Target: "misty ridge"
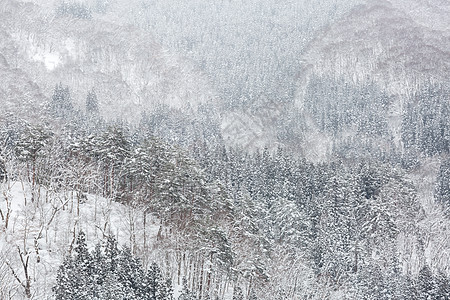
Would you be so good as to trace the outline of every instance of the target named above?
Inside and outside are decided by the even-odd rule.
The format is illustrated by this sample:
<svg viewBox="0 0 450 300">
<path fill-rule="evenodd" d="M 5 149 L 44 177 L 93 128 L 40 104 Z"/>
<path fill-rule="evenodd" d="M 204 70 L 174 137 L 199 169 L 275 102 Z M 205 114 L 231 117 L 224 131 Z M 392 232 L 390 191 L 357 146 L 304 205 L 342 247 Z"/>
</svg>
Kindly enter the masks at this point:
<svg viewBox="0 0 450 300">
<path fill-rule="evenodd" d="M 441 0 L 280 0 L 126 0 L 0 0 L 0 299 L 147 299 L 170 300 L 377 299 L 450 299 L 450 2 Z"/>
</svg>

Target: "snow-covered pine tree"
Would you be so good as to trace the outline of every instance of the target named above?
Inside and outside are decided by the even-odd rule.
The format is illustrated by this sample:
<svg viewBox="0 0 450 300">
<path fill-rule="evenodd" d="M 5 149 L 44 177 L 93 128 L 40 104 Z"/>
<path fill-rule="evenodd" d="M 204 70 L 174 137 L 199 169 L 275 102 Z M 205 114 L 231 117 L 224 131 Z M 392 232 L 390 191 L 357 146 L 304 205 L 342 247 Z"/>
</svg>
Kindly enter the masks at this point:
<svg viewBox="0 0 450 300">
<path fill-rule="evenodd" d="M 154 261 L 150 266 L 145 276 L 145 299 L 154 300 L 170 300 L 173 298 L 172 293 L 172 288 L 170 283 L 171 282 L 163 278 L 160 268 Z"/>
<path fill-rule="evenodd" d="M 55 87 L 50 103 L 50 112 L 53 116 L 61 118 L 66 118 L 70 116 L 73 112 L 73 106 L 70 91 L 68 86 L 63 87 L 62 83 L 58 83 Z"/>
<path fill-rule="evenodd" d="M 5 160 L 0 153 L 0 183 L 6 181 L 8 177 L 7 171 L 6 169 Z"/>
<path fill-rule="evenodd" d="M 68 2 L 65 1 L 67 0 L 62 0 L 56 8 L 56 15 L 59 17 L 64 17 L 68 16 L 81 19 L 90 19 L 92 18 L 92 14 L 91 10 L 85 3 L 72 1 Z"/>
<path fill-rule="evenodd" d="M 117 242 L 114 237 L 109 236 L 103 249 L 98 243 L 92 253 L 88 252 L 84 233 L 80 232 L 76 239 L 76 244 L 73 250 L 74 256 L 70 256 L 66 257 L 63 263 L 59 268 L 57 276 L 56 285 L 53 289 L 57 300 L 76 300 L 80 299 L 115 300 L 121 300 L 125 299 L 134 300 L 142 300 L 146 299 L 161 300 L 173 300 L 173 291 L 171 285 L 170 280 L 164 278 L 158 266 L 154 262 L 146 274 L 139 260 L 133 256 L 129 248 L 125 247 L 121 250 L 118 249 Z"/>
<path fill-rule="evenodd" d="M 133 256 L 129 247 L 123 247 L 119 254 L 117 264 L 117 268 L 118 280 L 122 286 L 129 290 L 133 291 L 137 298 L 147 297 L 146 293 L 145 274 L 142 267 L 141 261 Z"/>
<path fill-rule="evenodd" d="M 432 274 L 431 270 L 428 265 L 424 265 L 419 272 L 417 279 L 418 299 L 438 299 L 436 293 L 437 293 L 437 289 L 433 274 Z"/>
<path fill-rule="evenodd" d="M 92 90 L 88 92 L 86 99 L 85 110 L 86 108 L 86 115 L 90 117 L 94 117 L 98 116 L 99 112 L 99 106 L 97 96 L 93 88 Z"/>
<path fill-rule="evenodd" d="M 79 287 L 77 283 L 79 279 L 77 274 L 75 270 L 74 262 L 70 257 L 66 257 L 63 262 L 60 266 L 57 273 L 56 282 L 56 286 L 52 288 L 55 295 L 55 299 L 57 300 L 76 299 L 76 294 Z"/>
<path fill-rule="evenodd" d="M 58 270 L 56 285 L 53 289 L 57 300 L 74 299 L 89 299 L 88 297 L 92 295 L 94 287 L 93 285 L 92 276 L 94 268 L 94 262 L 87 248 L 87 246 L 84 232 L 80 231 L 76 239 L 76 243 L 73 249 L 75 255 L 74 258 L 70 257 L 66 257 L 63 263 Z"/>
<path fill-rule="evenodd" d="M 105 268 L 110 272 L 114 272 L 117 270 L 119 255 L 119 251 L 117 241 L 113 235 L 109 235 L 107 238 L 105 249 Z"/>
<path fill-rule="evenodd" d="M 121 194 L 118 190 L 120 178 L 120 173 L 125 162 L 130 156 L 130 142 L 125 130 L 120 124 L 118 124 L 109 127 L 101 136 L 97 141 L 95 151 L 98 156 L 98 160 L 102 167 L 104 176 L 103 183 L 103 191 L 105 196 L 120 196 Z"/>
</svg>

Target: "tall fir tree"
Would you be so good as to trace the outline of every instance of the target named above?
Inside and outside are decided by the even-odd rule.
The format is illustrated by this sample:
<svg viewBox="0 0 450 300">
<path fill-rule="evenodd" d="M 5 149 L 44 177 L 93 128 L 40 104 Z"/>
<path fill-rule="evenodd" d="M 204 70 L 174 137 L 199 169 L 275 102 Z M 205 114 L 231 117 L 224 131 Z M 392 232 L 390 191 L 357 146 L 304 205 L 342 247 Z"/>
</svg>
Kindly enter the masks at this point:
<svg viewBox="0 0 450 300">
<path fill-rule="evenodd" d="M 59 117 L 64 118 L 69 117 L 73 112 L 73 106 L 70 92 L 69 87 L 63 87 L 62 83 L 55 85 L 54 92 L 51 99 L 50 106 L 50 111 L 55 117 Z"/>
<path fill-rule="evenodd" d="M 85 110 L 86 108 L 86 114 L 90 117 L 94 117 L 99 115 L 99 105 L 97 96 L 93 88 L 92 90 L 88 92 L 86 99 Z"/>
</svg>

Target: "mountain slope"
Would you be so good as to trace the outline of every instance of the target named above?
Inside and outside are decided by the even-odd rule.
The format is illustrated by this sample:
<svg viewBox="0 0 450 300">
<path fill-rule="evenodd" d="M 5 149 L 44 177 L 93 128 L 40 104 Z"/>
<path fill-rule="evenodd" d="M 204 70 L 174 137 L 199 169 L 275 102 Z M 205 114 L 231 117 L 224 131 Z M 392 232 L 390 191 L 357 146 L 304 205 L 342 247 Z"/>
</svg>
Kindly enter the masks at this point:
<svg viewBox="0 0 450 300">
<path fill-rule="evenodd" d="M 121 118 L 136 121 L 136 115 L 145 110 L 151 110 L 158 104 L 166 104 L 172 107 L 181 108 L 189 103 L 193 105 L 210 101 L 214 98 L 207 81 L 192 65 L 162 48 L 150 34 L 129 25 L 125 27 L 98 19 L 79 19 L 72 17 L 57 17 L 53 12 L 48 12 L 33 4 L 6 0 L 1 3 L 1 30 L 11 39 L 2 39 L 0 47 L 7 61 L 14 61 L 16 67 L 29 76 L 30 80 L 35 82 L 49 98 L 55 85 L 60 82 L 70 87 L 75 101 L 79 107 L 83 108 L 87 91 L 94 88 L 99 98 L 102 112 L 106 116 L 112 118 Z"/>
<path fill-rule="evenodd" d="M 355 82 L 365 81 L 369 78 L 394 93 L 403 93 L 405 87 L 413 86 L 419 81 L 430 78 L 440 81 L 447 80 L 450 73 L 450 36 L 448 29 L 450 22 L 443 17 L 448 16 L 448 4 L 435 2 L 439 8 L 425 24 L 416 22 L 416 15 L 395 1 L 370 1 L 366 4 L 358 6 L 348 15 L 339 22 L 332 25 L 313 41 L 304 55 L 306 70 L 318 73 L 339 76 L 344 76 L 349 80 Z"/>
<path fill-rule="evenodd" d="M 450 75 L 450 39 L 448 15 L 449 4 L 441 1 L 415 2 L 409 6 L 405 1 L 369 1 L 365 4 L 355 7 L 349 14 L 327 28 L 311 43 L 303 55 L 303 66 L 298 85 L 296 104 L 305 114 L 305 119 L 311 132 L 317 132 L 318 126 L 310 109 L 312 102 L 316 102 L 315 106 L 326 106 L 320 103 L 321 99 L 310 99 L 311 87 L 317 79 L 329 85 L 338 85 L 333 89 L 356 90 L 370 86 L 385 96 L 379 97 L 371 96 L 365 100 L 378 107 L 377 109 L 384 117 L 383 126 L 387 126 L 387 132 L 382 136 L 378 144 L 392 143 L 397 149 L 402 149 L 402 118 L 413 93 L 419 92 L 420 88 L 430 83 L 446 84 Z M 330 132 L 320 130 L 324 143 L 319 147 L 331 150 Z M 346 138 L 356 137 L 356 130 L 348 125 L 342 132 Z M 353 117 L 363 120 L 368 119 L 375 108 L 366 112 L 357 112 Z M 343 110 L 343 97 L 334 94 L 335 105 Z M 307 153 L 324 153 L 319 149 L 306 149 Z M 427 19 L 420 15 L 424 10 L 431 19 Z M 362 99 L 364 95 L 346 95 Z M 314 154 L 309 158 L 316 159 Z M 316 133 L 311 136 L 316 139 Z"/>
</svg>

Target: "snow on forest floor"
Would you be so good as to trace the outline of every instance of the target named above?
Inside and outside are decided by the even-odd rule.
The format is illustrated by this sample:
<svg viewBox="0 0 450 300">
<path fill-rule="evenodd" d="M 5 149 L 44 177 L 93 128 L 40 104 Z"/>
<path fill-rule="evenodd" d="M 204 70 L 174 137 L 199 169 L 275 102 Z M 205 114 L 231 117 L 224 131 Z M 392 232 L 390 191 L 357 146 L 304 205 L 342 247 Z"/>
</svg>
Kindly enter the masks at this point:
<svg viewBox="0 0 450 300">
<path fill-rule="evenodd" d="M 20 285 L 19 280 L 25 283 L 25 268 L 20 260 L 29 261 L 26 269 L 30 277 L 33 299 L 52 299 L 51 289 L 54 285 L 58 268 L 74 242 L 76 234 L 81 230 L 85 232 L 89 246 L 92 250 L 96 244 L 104 241 L 104 237 L 110 234 L 114 235 L 118 241 L 119 245 L 127 245 L 136 253 L 148 253 L 149 257 L 145 257 L 144 261 L 152 261 L 151 250 L 159 230 L 158 220 L 150 215 L 147 216 L 147 228 L 144 228 L 143 215 L 142 210 L 120 204 L 105 198 L 94 195 L 88 195 L 81 197 L 77 197 L 77 193 L 71 191 L 63 193 L 51 191 L 44 188 L 36 188 L 33 194 L 31 185 L 20 182 L 9 182 L 1 184 L 0 195 L 0 207 L 1 211 L 0 228 L 0 296 L 7 291 L 17 299 L 22 299 L 24 290 Z M 12 270 L 17 277 L 15 279 Z"/>
</svg>

